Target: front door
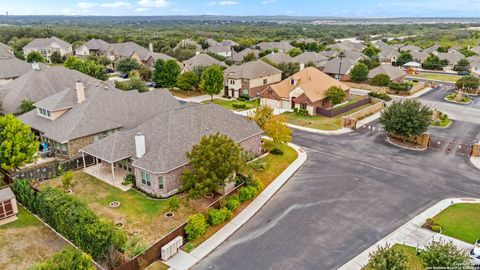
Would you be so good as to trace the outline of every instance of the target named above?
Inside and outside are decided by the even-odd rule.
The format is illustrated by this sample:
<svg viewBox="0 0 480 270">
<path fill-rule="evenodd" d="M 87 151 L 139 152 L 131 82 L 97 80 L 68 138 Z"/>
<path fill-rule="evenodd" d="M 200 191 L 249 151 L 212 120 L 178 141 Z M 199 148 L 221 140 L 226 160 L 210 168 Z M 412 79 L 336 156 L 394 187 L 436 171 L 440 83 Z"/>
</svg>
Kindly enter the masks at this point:
<svg viewBox="0 0 480 270">
<path fill-rule="evenodd" d="M 296 97 L 292 97 L 291 100 L 291 109 L 295 108 L 295 103 Z"/>
</svg>

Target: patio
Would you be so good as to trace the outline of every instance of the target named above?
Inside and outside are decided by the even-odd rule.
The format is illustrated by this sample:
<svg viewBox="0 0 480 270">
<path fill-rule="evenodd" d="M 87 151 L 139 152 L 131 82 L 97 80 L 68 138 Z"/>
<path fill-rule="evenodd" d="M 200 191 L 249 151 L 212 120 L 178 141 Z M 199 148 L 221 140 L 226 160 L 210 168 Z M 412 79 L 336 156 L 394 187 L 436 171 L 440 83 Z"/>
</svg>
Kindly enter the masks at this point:
<svg viewBox="0 0 480 270">
<path fill-rule="evenodd" d="M 127 191 L 131 188 L 130 184 L 129 186 L 122 185 L 123 179 L 129 174 L 128 171 L 122 169 L 115 165 L 115 163 L 112 164 L 105 161 L 100 162 L 95 165 L 84 168 L 83 171 L 88 174 L 110 185 L 118 188 L 123 191 Z"/>
</svg>

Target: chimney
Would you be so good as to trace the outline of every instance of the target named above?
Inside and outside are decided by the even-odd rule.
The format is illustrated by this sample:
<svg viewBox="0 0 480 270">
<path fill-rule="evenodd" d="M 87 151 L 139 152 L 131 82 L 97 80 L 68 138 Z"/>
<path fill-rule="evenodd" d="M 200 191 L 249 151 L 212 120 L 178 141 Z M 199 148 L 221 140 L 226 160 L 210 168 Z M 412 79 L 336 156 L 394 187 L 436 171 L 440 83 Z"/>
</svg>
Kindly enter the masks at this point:
<svg viewBox="0 0 480 270">
<path fill-rule="evenodd" d="M 78 80 L 76 83 L 76 88 L 77 100 L 78 105 L 86 100 L 85 95 L 85 87 L 83 83 Z"/>
<path fill-rule="evenodd" d="M 149 43 L 149 50 L 152 54 L 153 52 L 153 43 Z"/>
<path fill-rule="evenodd" d="M 40 67 L 38 63 L 37 62 L 33 62 L 32 65 L 32 69 L 38 71 L 40 70 Z"/>
<path fill-rule="evenodd" d="M 136 157 L 139 158 L 143 157 L 145 155 L 146 151 L 145 140 L 145 136 L 140 133 L 137 133 L 135 137 L 135 143 Z"/>
<path fill-rule="evenodd" d="M 305 68 L 305 64 L 304 63 L 300 63 L 300 70 L 304 70 Z"/>
</svg>

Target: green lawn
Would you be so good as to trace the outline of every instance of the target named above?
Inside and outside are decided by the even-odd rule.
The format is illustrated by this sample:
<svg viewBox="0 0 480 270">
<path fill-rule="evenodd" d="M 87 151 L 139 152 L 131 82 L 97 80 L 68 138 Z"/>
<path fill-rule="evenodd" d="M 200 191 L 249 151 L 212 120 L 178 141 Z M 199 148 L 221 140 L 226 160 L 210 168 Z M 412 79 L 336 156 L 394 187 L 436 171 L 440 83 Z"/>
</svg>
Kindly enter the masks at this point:
<svg viewBox="0 0 480 270">
<path fill-rule="evenodd" d="M 471 244 L 475 243 L 476 239 L 480 239 L 480 204 L 460 203 L 462 204 L 455 204 L 449 207 L 435 216 L 433 219 L 441 225 L 442 229 L 442 234 L 458 239 Z"/>
<path fill-rule="evenodd" d="M 404 251 L 407 257 L 407 269 L 410 270 L 425 270 L 426 268 L 424 267 L 420 258 L 416 256 L 416 249 L 413 247 L 400 244 L 395 244 L 392 248 Z M 367 264 L 366 266 L 361 269 L 363 270 L 374 270 Z"/>
<path fill-rule="evenodd" d="M 20 205 L 18 205 L 18 209 L 17 220 L 13 222 L 0 226 L 0 230 L 14 228 L 22 228 L 26 227 L 31 226 L 41 225 L 41 222 L 24 208 Z"/>
<path fill-rule="evenodd" d="M 342 116 L 345 116 L 364 109 L 372 105 L 373 104 L 367 104 L 358 108 L 351 110 L 347 112 L 331 118 L 319 115 L 302 115 L 292 112 L 286 112 L 281 115 L 286 117 L 286 122 L 296 125 L 323 130 L 337 130 L 342 128 L 341 121 Z"/>
<path fill-rule="evenodd" d="M 214 99 L 213 102 L 213 103 L 221 106 L 227 109 L 231 110 L 240 111 L 247 110 L 251 109 L 256 108 L 259 106 L 259 100 L 253 100 L 242 102 L 246 104 L 246 108 L 244 109 L 237 109 L 233 107 L 233 104 L 236 103 L 242 103 L 241 101 L 233 100 Z M 210 99 L 209 101 L 207 101 L 201 102 L 205 104 L 211 103 Z"/>
<path fill-rule="evenodd" d="M 416 77 L 433 80 L 438 80 L 442 81 L 455 82 L 463 76 L 456 75 L 444 74 L 422 73 L 421 73 L 418 75 L 413 76 Z"/>
</svg>

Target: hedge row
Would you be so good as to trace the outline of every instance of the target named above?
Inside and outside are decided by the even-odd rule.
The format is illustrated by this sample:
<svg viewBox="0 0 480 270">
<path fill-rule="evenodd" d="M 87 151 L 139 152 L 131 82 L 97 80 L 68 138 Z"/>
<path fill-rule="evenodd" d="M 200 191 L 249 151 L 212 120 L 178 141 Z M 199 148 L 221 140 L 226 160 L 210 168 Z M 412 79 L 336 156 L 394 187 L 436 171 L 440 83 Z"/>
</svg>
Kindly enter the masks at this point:
<svg viewBox="0 0 480 270">
<path fill-rule="evenodd" d="M 100 218 L 81 201 L 73 197 L 58 189 L 50 187 L 39 192 L 35 192 L 30 186 L 30 180 L 15 180 L 11 188 L 21 203 L 31 211 L 35 213 L 53 228 L 95 259 L 99 261 L 105 261 L 110 251 L 114 249 L 123 252 L 127 238 L 125 233 L 115 228 L 112 223 Z"/>
</svg>

